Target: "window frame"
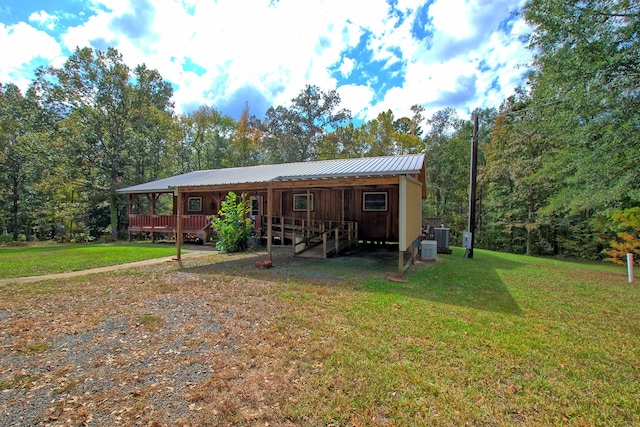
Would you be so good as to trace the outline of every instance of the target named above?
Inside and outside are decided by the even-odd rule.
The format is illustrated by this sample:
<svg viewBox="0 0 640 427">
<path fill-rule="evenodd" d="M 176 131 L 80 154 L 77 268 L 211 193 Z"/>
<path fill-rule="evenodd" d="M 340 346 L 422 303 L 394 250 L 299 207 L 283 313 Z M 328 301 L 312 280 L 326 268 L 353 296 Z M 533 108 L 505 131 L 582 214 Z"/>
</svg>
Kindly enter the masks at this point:
<svg viewBox="0 0 640 427">
<path fill-rule="evenodd" d="M 292 199 L 292 204 L 293 202 L 292 208 L 294 212 L 299 212 L 314 211 L 314 193 L 309 193 L 309 202 L 311 206 L 307 210 L 307 193 L 294 193 Z M 305 208 L 298 207 L 298 203 L 303 203 Z M 296 199 L 305 201 L 297 203 Z"/>
<path fill-rule="evenodd" d="M 202 212 L 203 210 L 203 204 L 202 206 L 203 198 L 201 197 L 188 197 L 187 200 L 187 211 L 190 212 Z"/>
<path fill-rule="evenodd" d="M 362 193 L 362 208 L 363 212 L 388 212 L 388 191 L 368 191 Z M 367 201 L 367 196 L 378 196 L 383 194 L 384 198 L 384 207 L 378 208 L 372 208 L 367 206 L 367 202 L 372 203 L 372 201 Z M 374 200 L 373 203 L 380 203 L 380 200 Z"/>
<path fill-rule="evenodd" d="M 256 217 L 259 215 L 260 211 L 260 200 L 258 197 L 252 196 L 250 198 L 251 205 L 250 209 L 250 213 L 251 217 Z"/>
</svg>

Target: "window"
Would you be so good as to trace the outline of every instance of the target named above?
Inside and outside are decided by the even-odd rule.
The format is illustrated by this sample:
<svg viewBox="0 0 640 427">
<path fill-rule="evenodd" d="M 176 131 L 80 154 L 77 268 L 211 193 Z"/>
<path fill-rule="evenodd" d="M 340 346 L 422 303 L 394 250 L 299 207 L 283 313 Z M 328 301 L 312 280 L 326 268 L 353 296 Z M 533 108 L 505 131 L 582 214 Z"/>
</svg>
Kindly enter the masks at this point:
<svg viewBox="0 0 640 427">
<path fill-rule="evenodd" d="M 202 197 L 189 197 L 188 200 L 187 206 L 187 210 L 190 212 L 202 212 Z"/>
<path fill-rule="evenodd" d="M 302 194 L 293 194 L 293 211 L 307 211 L 307 194 L 306 193 Z M 308 210 L 313 212 L 314 208 L 314 203 L 313 192 L 309 196 L 309 201 L 310 205 Z"/>
<path fill-rule="evenodd" d="M 387 211 L 387 192 L 363 192 L 363 211 Z"/>
<path fill-rule="evenodd" d="M 251 197 L 251 214 L 252 218 L 254 218 L 259 215 L 259 199 L 258 199 L 255 197 Z"/>
</svg>

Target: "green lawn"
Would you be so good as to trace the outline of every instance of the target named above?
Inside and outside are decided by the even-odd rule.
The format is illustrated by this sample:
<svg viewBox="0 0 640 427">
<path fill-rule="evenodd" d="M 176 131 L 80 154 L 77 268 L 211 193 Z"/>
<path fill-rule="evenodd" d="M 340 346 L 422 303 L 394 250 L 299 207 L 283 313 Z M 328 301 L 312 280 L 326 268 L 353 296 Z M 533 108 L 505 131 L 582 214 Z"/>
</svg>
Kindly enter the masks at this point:
<svg viewBox="0 0 640 427">
<path fill-rule="evenodd" d="M 603 263 L 576 262 L 503 254 L 475 249 L 474 259 L 465 259 L 459 247 L 450 255 L 441 255 L 439 262 L 420 264 L 409 270 L 401 282 L 387 279 L 396 266 L 395 259 L 344 257 L 325 260 L 276 259 L 271 270 L 256 270 L 249 254 L 213 255 L 205 261 L 189 261 L 149 275 L 138 271 L 77 282 L 2 287 L 5 315 L 20 312 L 14 323 L 22 335 L 28 321 L 41 321 L 40 316 L 53 314 L 41 308 L 32 314 L 26 307 L 39 307 L 41 293 L 46 291 L 77 311 L 80 320 L 90 318 L 91 308 L 82 311 L 83 304 L 108 296 L 101 304 L 114 304 L 106 311 L 117 312 L 133 297 L 146 310 L 134 318 L 149 337 L 136 343 L 160 342 L 163 348 L 173 348 L 162 317 L 146 307 L 156 307 L 159 301 L 171 301 L 166 310 L 177 310 L 201 299 L 221 329 L 200 336 L 208 345 L 181 342 L 185 360 L 170 362 L 179 365 L 219 357 L 212 375 L 196 385 L 189 383 L 193 403 L 205 409 L 191 415 L 205 421 L 212 416 L 219 425 L 397 426 L 625 426 L 640 425 L 640 282 L 627 283 L 626 268 Z M 113 254 L 160 256 L 172 254 L 172 247 L 122 246 L 62 246 L 56 251 L 46 248 L 7 263 L 6 256 L 17 257 L 23 248 L 0 248 L 3 265 L 27 264 L 40 257 L 75 258 L 77 265 L 88 266 L 80 257 L 101 249 Z M 49 351 L 52 339 L 33 339 L 21 348 L 27 354 Z M 237 408 L 245 408 L 249 399 L 266 414 L 263 423 Z M 143 354 L 142 347 L 133 347 L 130 354 Z M 91 298 L 75 297 L 85 291 Z M 236 353 L 225 350 L 227 341 Z M 16 345 L 9 339 L 6 348 Z"/>
<path fill-rule="evenodd" d="M 87 269 L 168 256 L 175 255 L 176 251 L 174 246 L 158 245 L 124 244 L 94 245 L 80 245 L 66 244 L 62 245 L 46 244 L 44 245 L 32 245 L 13 247 L 0 247 L 0 279 L 16 278 Z"/>
<path fill-rule="evenodd" d="M 477 250 L 473 259 L 464 259 L 462 249 L 455 249 L 453 255 L 443 255 L 440 262 L 411 270 L 402 284 L 383 279 L 368 279 L 328 289 L 304 284 L 288 285 L 281 297 L 291 305 L 281 327 L 306 329 L 317 345 L 305 348 L 311 373 L 299 396 L 286 406 L 288 417 L 309 425 L 576 425 L 640 425 L 640 290 L 637 283 L 627 284 L 626 269 L 600 263 L 578 263 L 511 255 Z"/>
</svg>

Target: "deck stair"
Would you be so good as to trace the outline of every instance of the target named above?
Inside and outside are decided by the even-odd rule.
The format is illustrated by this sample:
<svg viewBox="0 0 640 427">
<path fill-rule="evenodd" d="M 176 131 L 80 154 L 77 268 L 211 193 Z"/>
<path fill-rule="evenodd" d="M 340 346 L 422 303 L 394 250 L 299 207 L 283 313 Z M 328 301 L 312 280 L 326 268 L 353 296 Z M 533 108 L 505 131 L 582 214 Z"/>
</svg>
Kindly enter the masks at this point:
<svg viewBox="0 0 640 427">
<path fill-rule="evenodd" d="M 346 250 L 357 246 L 357 223 L 350 221 L 337 222 L 333 221 L 326 221 L 327 224 L 322 223 L 322 226 L 309 233 L 307 229 L 297 235 L 294 230 L 292 237 L 292 244 L 294 256 L 310 258 L 327 258 L 331 256 L 336 256 Z"/>
</svg>

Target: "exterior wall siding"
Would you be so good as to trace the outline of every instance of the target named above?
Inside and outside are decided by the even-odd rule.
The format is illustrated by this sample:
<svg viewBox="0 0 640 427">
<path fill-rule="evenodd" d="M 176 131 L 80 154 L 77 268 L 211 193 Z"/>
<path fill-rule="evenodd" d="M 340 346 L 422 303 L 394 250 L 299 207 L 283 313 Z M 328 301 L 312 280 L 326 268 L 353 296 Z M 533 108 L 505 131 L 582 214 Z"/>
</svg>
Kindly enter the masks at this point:
<svg viewBox="0 0 640 427">
<path fill-rule="evenodd" d="M 399 185 L 383 185 L 385 186 L 347 187 L 333 189 L 327 188 L 314 188 L 309 191 L 313 196 L 313 209 L 310 214 L 311 219 L 338 221 L 356 221 L 358 225 L 358 238 L 365 241 L 382 242 L 397 242 L 399 238 Z M 219 211 L 221 202 L 227 195 L 226 191 L 218 192 L 189 192 L 183 194 L 183 215 L 215 215 Z M 273 191 L 273 215 L 306 219 L 307 211 L 293 211 L 293 194 L 300 194 L 305 195 L 307 190 L 302 188 L 287 190 L 279 190 Z M 363 206 L 364 192 L 387 192 L 387 211 L 364 211 Z M 267 194 L 263 191 L 248 191 L 248 196 L 257 196 L 262 202 L 262 213 L 267 215 Z M 188 202 L 191 197 L 202 198 L 202 211 L 188 211 Z M 176 215 L 176 203 L 172 213 Z"/>
<path fill-rule="evenodd" d="M 398 186 L 386 186 L 382 188 L 368 188 L 344 189 L 344 203 L 343 200 L 343 189 L 312 189 L 314 208 L 311 212 L 311 219 L 317 219 L 337 221 L 358 221 L 359 238 L 368 241 L 385 241 L 396 242 L 399 237 L 399 223 L 398 219 L 399 199 L 399 193 Z M 372 192 L 387 192 L 387 211 L 381 212 L 363 211 L 363 193 Z M 306 190 L 282 191 L 282 211 L 284 215 L 302 219 L 307 219 L 307 211 L 293 211 L 293 194 L 306 194 Z M 343 205 L 344 207 L 344 219 L 343 216 Z"/>
</svg>

